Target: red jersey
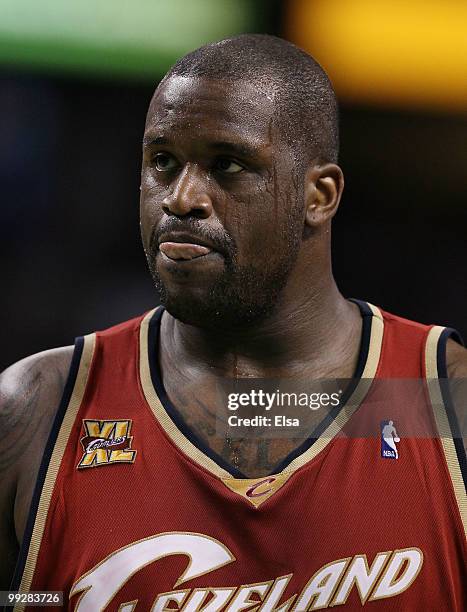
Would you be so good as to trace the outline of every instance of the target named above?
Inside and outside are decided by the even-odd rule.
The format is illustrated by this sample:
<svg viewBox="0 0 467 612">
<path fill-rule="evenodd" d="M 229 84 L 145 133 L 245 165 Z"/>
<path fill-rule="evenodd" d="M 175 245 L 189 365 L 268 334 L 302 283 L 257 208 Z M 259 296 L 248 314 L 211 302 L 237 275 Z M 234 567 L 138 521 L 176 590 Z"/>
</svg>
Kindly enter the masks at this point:
<svg viewBox="0 0 467 612">
<path fill-rule="evenodd" d="M 339 406 L 328 413 L 312 436 L 282 462 L 269 477 L 246 478 L 200 442 L 167 399 L 158 365 L 158 344 L 162 307 L 134 320 L 77 340 L 69 377 L 43 459 L 12 589 L 23 591 L 64 591 L 64 609 L 82 612 L 215 611 L 299 612 L 342 606 L 344 610 L 439 611 L 467 611 L 465 583 L 466 545 L 465 533 L 466 499 L 462 473 L 466 456 L 459 441 L 455 414 L 439 379 L 446 377 L 445 344 L 452 330 L 410 322 L 359 301 L 363 324 L 359 362 L 353 381 Z M 376 382 L 391 379 L 424 379 L 423 391 L 388 400 Z M 357 416 L 375 435 L 346 435 L 355 425 Z M 424 431 L 438 432 L 434 435 L 411 434 L 408 422 Z"/>
</svg>

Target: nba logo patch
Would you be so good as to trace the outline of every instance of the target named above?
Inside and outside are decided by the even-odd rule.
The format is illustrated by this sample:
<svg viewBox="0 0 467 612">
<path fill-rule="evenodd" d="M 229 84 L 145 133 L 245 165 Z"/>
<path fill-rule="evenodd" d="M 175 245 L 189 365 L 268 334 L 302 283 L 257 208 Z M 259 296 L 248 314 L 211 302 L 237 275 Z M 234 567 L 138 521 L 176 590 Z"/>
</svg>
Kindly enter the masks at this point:
<svg viewBox="0 0 467 612">
<path fill-rule="evenodd" d="M 381 438 L 381 457 L 387 459 L 398 459 L 399 455 L 397 445 L 400 441 L 400 438 L 397 433 L 393 420 L 386 420 L 380 422 Z"/>
</svg>

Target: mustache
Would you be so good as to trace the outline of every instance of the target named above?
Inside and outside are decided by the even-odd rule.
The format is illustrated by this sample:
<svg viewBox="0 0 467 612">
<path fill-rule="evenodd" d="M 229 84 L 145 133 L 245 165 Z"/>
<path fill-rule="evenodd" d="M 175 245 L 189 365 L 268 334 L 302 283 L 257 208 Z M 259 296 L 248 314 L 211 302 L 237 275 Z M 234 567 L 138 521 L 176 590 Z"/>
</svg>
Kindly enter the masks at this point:
<svg viewBox="0 0 467 612">
<path fill-rule="evenodd" d="M 153 229 L 150 240 L 150 248 L 152 253 L 157 252 L 160 238 L 163 234 L 174 232 L 185 232 L 196 238 L 204 239 L 212 244 L 216 250 L 229 260 L 234 260 L 236 255 L 236 246 L 234 241 L 227 231 L 216 230 L 213 228 L 194 218 L 181 219 L 176 217 L 171 217 Z"/>
</svg>

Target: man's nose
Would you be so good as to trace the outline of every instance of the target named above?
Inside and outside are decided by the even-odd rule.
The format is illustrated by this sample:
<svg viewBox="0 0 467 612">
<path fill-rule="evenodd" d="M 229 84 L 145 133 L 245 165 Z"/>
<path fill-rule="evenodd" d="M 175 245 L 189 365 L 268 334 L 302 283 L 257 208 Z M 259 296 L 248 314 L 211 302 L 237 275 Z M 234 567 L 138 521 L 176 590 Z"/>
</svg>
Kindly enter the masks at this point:
<svg viewBox="0 0 467 612">
<path fill-rule="evenodd" d="M 186 164 L 176 180 L 172 193 L 162 200 L 162 208 L 167 215 L 172 215 L 181 216 L 192 215 L 201 218 L 208 218 L 212 213 L 212 203 L 211 198 L 206 187 L 206 177 L 203 177 L 201 170 L 194 165 L 195 164 Z"/>
</svg>

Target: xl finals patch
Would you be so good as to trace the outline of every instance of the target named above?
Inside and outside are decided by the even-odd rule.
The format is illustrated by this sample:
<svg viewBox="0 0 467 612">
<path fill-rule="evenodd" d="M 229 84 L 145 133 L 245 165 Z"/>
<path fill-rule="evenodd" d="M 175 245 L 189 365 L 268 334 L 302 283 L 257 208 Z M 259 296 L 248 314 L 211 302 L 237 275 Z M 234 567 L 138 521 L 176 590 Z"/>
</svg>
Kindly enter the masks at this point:
<svg viewBox="0 0 467 612">
<path fill-rule="evenodd" d="M 83 423 L 85 435 L 80 440 L 84 450 L 84 453 L 76 468 L 85 468 L 118 463 L 134 463 L 137 451 L 131 449 L 133 437 L 130 435 L 132 423 L 132 420 L 99 420 L 83 419 Z"/>
</svg>

